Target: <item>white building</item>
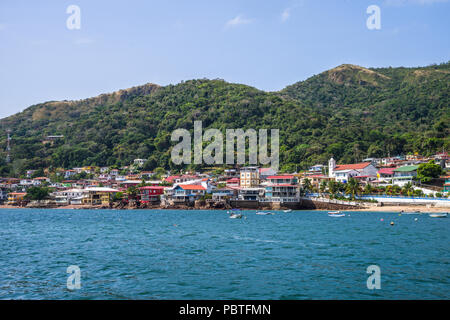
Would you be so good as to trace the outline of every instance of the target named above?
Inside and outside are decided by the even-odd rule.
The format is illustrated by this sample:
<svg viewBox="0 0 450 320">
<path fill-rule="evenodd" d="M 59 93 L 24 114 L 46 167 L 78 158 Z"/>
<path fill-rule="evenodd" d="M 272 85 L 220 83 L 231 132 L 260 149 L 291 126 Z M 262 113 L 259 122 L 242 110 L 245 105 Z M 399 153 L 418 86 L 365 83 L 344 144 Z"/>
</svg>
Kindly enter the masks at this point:
<svg viewBox="0 0 450 320">
<path fill-rule="evenodd" d="M 66 190 L 58 192 L 53 193 L 53 197 L 55 198 L 55 202 L 60 205 L 67 205 L 71 204 L 78 205 L 82 204 L 82 200 L 84 196 L 88 193 L 88 191 L 81 189 L 68 189 L 70 190 Z"/>
<path fill-rule="evenodd" d="M 345 183 L 351 178 L 356 177 L 377 177 L 377 170 L 375 166 L 371 162 L 367 162 L 352 164 L 336 165 L 336 162 L 332 157 L 329 161 L 329 177 L 333 178 L 337 181 Z"/>
<path fill-rule="evenodd" d="M 139 166 L 142 167 L 145 163 L 148 160 L 144 159 L 135 159 L 133 163 L 134 163 L 135 166 Z"/>
<path fill-rule="evenodd" d="M 325 166 L 321 164 L 316 164 L 318 165 L 315 165 L 311 167 L 310 167 L 308 171 L 311 172 L 318 173 L 322 173 L 322 172 L 325 167 Z"/>
</svg>

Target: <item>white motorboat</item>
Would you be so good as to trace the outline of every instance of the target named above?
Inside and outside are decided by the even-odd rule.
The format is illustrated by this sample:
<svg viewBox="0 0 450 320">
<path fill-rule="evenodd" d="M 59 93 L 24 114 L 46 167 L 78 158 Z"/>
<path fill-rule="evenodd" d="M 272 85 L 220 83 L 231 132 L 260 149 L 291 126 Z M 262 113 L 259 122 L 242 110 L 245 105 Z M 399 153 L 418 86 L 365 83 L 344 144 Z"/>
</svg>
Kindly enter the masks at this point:
<svg viewBox="0 0 450 320">
<path fill-rule="evenodd" d="M 346 214 L 339 211 L 330 211 L 332 212 L 328 212 L 328 216 L 333 217 L 344 217 L 345 215 Z"/>
<path fill-rule="evenodd" d="M 274 215 L 274 213 L 270 212 L 265 212 L 259 211 L 261 212 L 256 212 L 256 215 Z"/>
<path fill-rule="evenodd" d="M 228 211 L 226 212 L 230 215 L 229 218 L 232 219 L 241 219 L 243 216 L 241 212 L 241 210 L 237 209 L 232 209 L 232 212 Z"/>
<path fill-rule="evenodd" d="M 288 210 L 283 210 L 284 213 L 288 213 L 292 212 L 292 209 L 286 209 Z"/>
<path fill-rule="evenodd" d="M 432 218 L 446 218 L 448 215 L 448 213 L 431 213 L 428 215 Z"/>
<path fill-rule="evenodd" d="M 421 212 L 417 210 L 417 211 L 406 212 L 402 211 L 401 210 L 400 214 L 409 215 L 416 215 L 421 214 Z"/>
</svg>

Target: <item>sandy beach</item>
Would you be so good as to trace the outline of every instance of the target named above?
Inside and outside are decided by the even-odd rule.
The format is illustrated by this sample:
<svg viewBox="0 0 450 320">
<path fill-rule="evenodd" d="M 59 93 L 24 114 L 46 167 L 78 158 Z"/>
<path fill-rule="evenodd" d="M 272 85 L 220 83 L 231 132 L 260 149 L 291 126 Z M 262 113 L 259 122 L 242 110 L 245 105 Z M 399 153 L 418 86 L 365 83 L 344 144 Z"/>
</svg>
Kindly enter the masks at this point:
<svg viewBox="0 0 450 320">
<path fill-rule="evenodd" d="M 419 206 L 415 205 L 417 206 L 385 206 L 379 207 L 377 206 L 364 208 L 362 209 L 351 209 L 341 210 L 344 211 L 367 212 L 399 212 L 403 210 L 405 212 L 410 212 L 419 211 L 422 213 L 433 213 L 437 212 L 441 213 L 450 212 L 450 208 L 434 207 Z"/>
</svg>

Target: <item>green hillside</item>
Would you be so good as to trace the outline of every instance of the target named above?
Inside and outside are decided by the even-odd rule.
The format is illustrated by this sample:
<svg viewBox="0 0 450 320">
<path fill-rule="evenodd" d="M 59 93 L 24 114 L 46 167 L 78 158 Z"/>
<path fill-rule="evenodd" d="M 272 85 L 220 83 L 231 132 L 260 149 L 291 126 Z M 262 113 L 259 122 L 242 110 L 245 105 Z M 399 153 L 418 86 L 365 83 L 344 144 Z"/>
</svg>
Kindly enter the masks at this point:
<svg viewBox="0 0 450 320">
<path fill-rule="evenodd" d="M 177 128 L 192 129 L 194 120 L 202 120 L 205 128 L 216 128 L 224 131 L 228 128 L 280 128 L 280 160 L 284 170 L 300 169 L 316 163 L 325 163 L 331 155 L 341 162 L 355 162 L 367 157 L 416 152 L 427 155 L 443 149 L 450 149 L 450 63 L 420 68 L 391 68 L 369 69 L 351 65 L 343 65 L 288 87 L 279 92 L 266 92 L 244 85 L 228 83 L 222 80 L 192 80 L 164 87 L 149 84 L 81 101 L 48 102 L 32 106 L 24 111 L 0 121 L 1 129 L 12 129 L 11 165 L 5 164 L 6 133 L 0 137 L 0 175 L 20 175 L 27 169 L 47 167 L 71 167 L 87 165 L 128 165 L 135 158 L 149 158 L 146 169 L 161 167 L 179 169 L 170 160 L 171 143 L 169 134 Z M 52 143 L 41 143 L 47 135 L 64 135 L 64 139 Z"/>
</svg>

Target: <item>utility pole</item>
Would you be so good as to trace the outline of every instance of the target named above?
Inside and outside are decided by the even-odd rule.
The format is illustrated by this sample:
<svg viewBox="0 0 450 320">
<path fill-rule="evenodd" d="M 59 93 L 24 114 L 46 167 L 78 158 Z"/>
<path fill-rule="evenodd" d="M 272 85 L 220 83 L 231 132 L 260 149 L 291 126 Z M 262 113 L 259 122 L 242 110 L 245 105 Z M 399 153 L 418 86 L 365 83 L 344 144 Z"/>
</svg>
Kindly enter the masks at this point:
<svg viewBox="0 0 450 320">
<path fill-rule="evenodd" d="M 6 159 L 6 163 L 10 163 L 11 159 L 10 154 L 11 147 L 10 149 L 11 135 L 10 137 L 11 130 L 9 129 L 6 130 L 7 134 L 7 149 L 6 147 L 7 154 Z"/>
</svg>

